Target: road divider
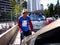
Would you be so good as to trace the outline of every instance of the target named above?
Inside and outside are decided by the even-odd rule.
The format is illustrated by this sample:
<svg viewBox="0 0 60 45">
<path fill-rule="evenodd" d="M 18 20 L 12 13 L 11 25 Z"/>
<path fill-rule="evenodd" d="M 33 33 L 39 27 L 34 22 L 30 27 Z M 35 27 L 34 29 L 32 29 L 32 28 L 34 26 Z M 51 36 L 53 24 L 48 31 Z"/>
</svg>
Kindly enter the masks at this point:
<svg viewBox="0 0 60 45">
<path fill-rule="evenodd" d="M 8 45 L 9 42 L 17 30 L 17 25 L 14 25 L 14 26 L 5 32 L 0 35 L 0 45 Z"/>
</svg>

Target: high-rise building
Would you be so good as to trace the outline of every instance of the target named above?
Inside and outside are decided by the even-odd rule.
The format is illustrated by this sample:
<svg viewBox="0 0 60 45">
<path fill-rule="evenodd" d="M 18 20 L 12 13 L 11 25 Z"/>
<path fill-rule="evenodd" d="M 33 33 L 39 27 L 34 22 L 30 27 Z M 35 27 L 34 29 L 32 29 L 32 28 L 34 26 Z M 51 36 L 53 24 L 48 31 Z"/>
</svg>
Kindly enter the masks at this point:
<svg viewBox="0 0 60 45">
<path fill-rule="evenodd" d="M 4 12 L 2 11 L 7 12 L 11 12 L 12 8 L 11 4 L 11 0 L 0 0 L 0 11 Z M 23 1 L 25 0 L 16 0 L 18 3 L 19 4 Z"/>
<path fill-rule="evenodd" d="M 11 4 L 9 3 L 11 3 L 10 0 L 0 0 L 0 11 L 3 12 L 3 11 L 6 12 L 10 12 L 12 8 Z"/>
<path fill-rule="evenodd" d="M 28 0 L 27 3 L 27 10 L 30 11 L 31 11 L 31 0 Z"/>
<path fill-rule="evenodd" d="M 28 11 L 31 11 L 40 10 L 40 0 L 28 0 L 27 3 L 27 7 Z"/>
<path fill-rule="evenodd" d="M 32 9 L 32 11 L 35 11 L 36 9 L 36 0 L 32 0 L 32 5 L 31 3 Z"/>
<path fill-rule="evenodd" d="M 43 4 L 40 4 L 40 10 L 43 11 Z"/>
<path fill-rule="evenodd" d="M 36 0 L 36 9 L 39 10 L 40 10 L 40 0 Z"/>
</svg>

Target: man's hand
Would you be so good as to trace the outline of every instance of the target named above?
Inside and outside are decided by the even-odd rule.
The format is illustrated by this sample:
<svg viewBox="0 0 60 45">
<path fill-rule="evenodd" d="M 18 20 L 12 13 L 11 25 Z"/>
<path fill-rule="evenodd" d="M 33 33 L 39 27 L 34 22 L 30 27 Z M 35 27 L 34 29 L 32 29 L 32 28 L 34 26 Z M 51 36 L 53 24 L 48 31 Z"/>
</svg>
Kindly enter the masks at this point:
<svg viewBox="0 0 60 45">
<path fill-rule="evenodd" d="M 23 33 L 22 29 L 19 28 L 21 34 L 22 33 Z"/>
<path fill-rule="evenodd" d="M 32 35 L 35 34 L 34 30 L 33 32 L 32 30 Z"/>
<path fill-rule="evenodd" d="M 23 33 L 23 31 L 20 31 L 20 33 Z"/>
</svg>

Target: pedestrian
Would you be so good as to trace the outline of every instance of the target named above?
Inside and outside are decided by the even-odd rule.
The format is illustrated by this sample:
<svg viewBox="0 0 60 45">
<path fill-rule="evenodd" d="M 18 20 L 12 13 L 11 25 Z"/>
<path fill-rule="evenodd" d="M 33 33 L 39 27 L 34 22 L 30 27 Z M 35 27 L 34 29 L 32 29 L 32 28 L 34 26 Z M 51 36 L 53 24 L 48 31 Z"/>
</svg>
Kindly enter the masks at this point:
<svg viewBox="0 0 60 45">
<path fill-rule="evenodd" d="M 31 35 L 32 34 L 31 31 L 33 31 L 33 25 L 32 25 L 30 17 L 28 15 L 29 13 L 26 9 L 25 11 L 24 9 L 23 16 L 21 16 L 18 20 L 18 27 L 20 31 L 21 35 L 21 41 L 24 37 L 25 35 L 25 37 Z M 29 25 L 30 27 L 31 30 L 29 30 Z"/>
</svg>

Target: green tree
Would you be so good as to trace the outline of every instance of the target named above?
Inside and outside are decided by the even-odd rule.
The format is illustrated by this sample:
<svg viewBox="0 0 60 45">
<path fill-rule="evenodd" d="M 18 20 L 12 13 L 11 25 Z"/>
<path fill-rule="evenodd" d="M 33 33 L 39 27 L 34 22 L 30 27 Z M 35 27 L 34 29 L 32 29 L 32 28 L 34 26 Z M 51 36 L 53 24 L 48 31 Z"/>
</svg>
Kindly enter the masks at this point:
<svg viewBox="0 0 60 45">
<path fill-rule="evenodd" d="M 54 9 L 53 11 L 54 5 L 51 3 L 48 8 L 48 9 L 44 11 L 44 14 L 48 17 L 50 17 L 54 15 Z"/>
<path fill-rule="evenodd" d="M 13 6 L 13 8 L 16 4 L 17 3 L 16 0 L 11 0 L 11 6 Z"/>
<path fill-rule="evenodd" d="M 56 14 L 60 15 L 60 5 L 57 5 L 56 3 L 55 8 L 55 14 Z"/>
<path fill-rule="evenodd" d="M 46 17 L 50 17 L 50 12 L 47 8 L 45 11 L 44 9 L 44 15 L 45 13 Z"/>
<path fill-rule="evenodd" d="M 55 5 L 55 14 L 57 14 L 57 5 Z"/>
<path fill-rule="evenodd" d="M 22 9 L 22 7 L 18 4 L 19 5 L 15 5 L 14 9 L 15 17 L 19 17 L 21 13 Z"/>
<path fill-rule="evenodd" d="M 22 2 L 22 7 L 25 8 L 27 8 L 27 2 L 25 0 L 23 4 Z"/>
<path fill-rule="evenodd" d="M 20 14 L 22 10 L 21 5 L 17 3 L 17 0 L 11 0 L 11 4 L 13 7 L 13 9 L 12 9 L 15 17 L 18 17 Z"/>
<path fill-rule="evenodd" d="M 55 6 L 51 3 L 49 7 L 48 6 L 48 10 L 45 10 L 44 13 L 48 15 L 46 16 L 55 16 L 55 14 L 56 14 L 60 15 L 60 9 L 59 0 L 57 0 L 57 4 Z"/>
<path fill-rule="evenodd" d="M 53 16 L 54 12 L 53 7 L 54 5 L 51 3 L 48 10 L 49 10 L 49 15 L 52 16 Z"/>
</svg>

